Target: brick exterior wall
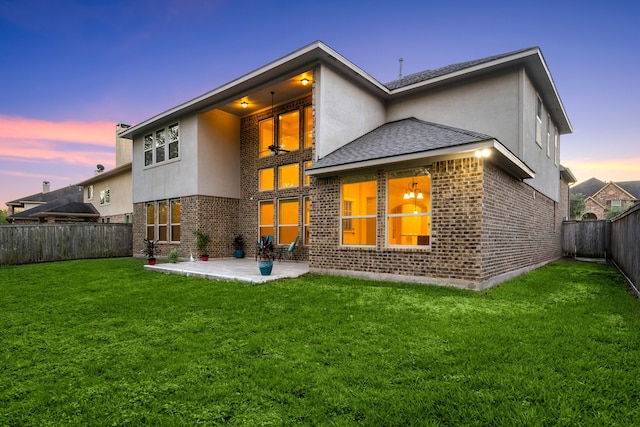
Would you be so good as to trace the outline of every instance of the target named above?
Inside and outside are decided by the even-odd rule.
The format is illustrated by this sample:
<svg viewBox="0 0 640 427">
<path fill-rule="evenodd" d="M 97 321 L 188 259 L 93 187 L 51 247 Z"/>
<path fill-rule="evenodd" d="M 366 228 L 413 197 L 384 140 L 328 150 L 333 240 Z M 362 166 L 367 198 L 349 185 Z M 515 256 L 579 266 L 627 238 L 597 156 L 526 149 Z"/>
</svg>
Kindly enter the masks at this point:
<svg viewBox="0 0 640 427">
<path fill-rule="evenodd" d="M 308 258 L 308 247 L 302 244 L 303 232 L 303 211 L 304 197 L 310 195 L 310 186 L 304 186 L 304 162 L 312 160 L 313 152 L 312 148 L 304 148 L 304 141 L 300 140 L 300 149 L 288 153 L 282 152 L 275 156 L 259 157 L 259 122 L 272 116 L 270 108 L 254 115 L 246 117 L 241 120 L 241 199 L 239 203 L 239 232 L 245 237 L 247 256 L 252 256 L 258 239 L 258 202 L 263 201 L 274 201 L 274 214 L 273 225 L 277 224 L 278 210 L 278 199 L 297 199 L 299 203 L 299 216 L 298 220 L 299 228 L 300 245 L 296 250 L 298 256 L 302 259 Z M 300 178 L 300 186 L 295 188 L 278 189 L 278 166 L 286 165 L 295 163 L 299 165 Z M 276 117 L 280 114 L 299 109 L 300 113 L 300 129 L 303 129 L 303 108 L 312 105 L 312 95 L 285 103 L 274 107 L 274 113 Z M 274 167 L 275 181 L 274 190 L 268 191 L 258 191 L 258 170 Z M 276 240 L 277 228 L 273 233 Z"/>
<path fill-rule="evenodd" d="M 386 174 L 384 170 L 378 171 L 377 217 L 377 242 L 375 247 L 368 248 L 340 246 L 340 179 L 336 177 L 318 178 L 311 199 L 311 238 L 310 269 L 315 272 L 406 281 L 411 282 L 439 284 L 477 289 L 481 280 L 482 216 L 482 161 L 474 158 L 435 162 L 431 170 L 432 211 L 431 226 L 431 248 L 388 248 L 385 241 L 386 213 Z"/>
<path fill-rule="evenodd" d="M 488 162 L 485 166 L 483 205 L 483 237 L 482 258 L 483 270 L 482 281 L 486 287 L 559 258 L 562 254 L 561 237 L 561 229 L 563 217 L 568 214 L 568 188 L 566 184 L 561 186 L 560 199 L 558 203 L 536 191 L 524 182 L 517 180 Z"/>
<path fill-rule="evenodd" d="M 385 241 L 386 171 L 378 170 L 377 239 L 376 247 L 340 247 L 340 177 L 319 177 L 311 194 L 311 238 L 310 269 L 314 272 L 445 285 L 475 289 L 483 289 L 522 272 L 558 258 L 561 254 L 560 230 L 562 219 L 568 212 L 568 186 L 564 184 L 560 203 L 556 203 L 489 163 L 475 157 L 471 158 L 435 162 L 431 169 L 432 212 L 431 225 L 431 247 L 427 249 L 415 248 L 388 248 Z"/>
<path fill-rule="evenodd" d="M 635 199 L 634 199 L 627 193 L 618 186 L 611 182 L 604 185 L 605 186 L 592 196 L 586 200 L 586 208 L 585 212 L 589 212 L 595 214 L 598 219 L 604 219 L 611 209 L 612 200 L 617 200 L 621 201 L 621 208 L 627 208 L 634 204 Z"/>
<path fill-rule="evenodd" d="M 193 231 L 197 230 L 207 233 L 212 237 L 207 249 L 208 255 L 213 258 L 220 257 L 229 257 L 233 255 L 233 249 L 231 245 L 235 236 L 238 232 L 238 216 L 237 216 L 239 201 L 235 199 L 197 195 L 181 197 L 181 221 L 180 229 L 181 237 L 179 243 L 160 243 L 161 256 L 166 257 L 169 251 L 175 248 L 181 258 L 188 259 L 192 253 L 196 258 L 201 255 L 195 244 L 196 237 Z M 139 254 L 143 247 L 146 234 L 146 203 L 135 203 L 134 208 L 134 220 L 133 229 L 134 255 Z"/>
</svg>

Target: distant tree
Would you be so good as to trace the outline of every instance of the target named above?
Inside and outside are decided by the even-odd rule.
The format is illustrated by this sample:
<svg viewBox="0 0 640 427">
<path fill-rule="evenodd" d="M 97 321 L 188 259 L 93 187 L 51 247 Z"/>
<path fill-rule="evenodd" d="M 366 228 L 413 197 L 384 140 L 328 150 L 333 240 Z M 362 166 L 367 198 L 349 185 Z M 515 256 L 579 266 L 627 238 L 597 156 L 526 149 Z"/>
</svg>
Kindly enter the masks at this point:
<svg viewBox="0 0 640 427">
<path fill-rule="evenodd" d="M 584 197 L 581 193 L 576 194 L 572 194 L 570 197 L 570 219 L 580 219 L 586 209 L 586 203 Z"/>
<path fill-rule="evenodd" d="M 617 216 L 622 213 L 628 209 L 628 207 L 615 207 L 609 209 L 606 214 L 606 219 L 611 219 Z"/>
<path fill-rule="evenodd" d="M 6 210 L 0 210 L 0 224 L 8 224 L 7 217 L 9 215 L 8 210 L 4 209 Z"/>
</svg>

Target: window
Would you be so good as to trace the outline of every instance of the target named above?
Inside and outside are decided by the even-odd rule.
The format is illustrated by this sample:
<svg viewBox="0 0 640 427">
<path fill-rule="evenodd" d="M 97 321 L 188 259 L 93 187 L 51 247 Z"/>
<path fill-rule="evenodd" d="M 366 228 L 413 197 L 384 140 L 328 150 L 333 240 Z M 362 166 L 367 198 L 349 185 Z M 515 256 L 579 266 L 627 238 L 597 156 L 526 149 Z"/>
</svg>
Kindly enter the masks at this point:
<svg viewBox="0 0 640 427">
<path fill-rule="evenodd" d="M 558 145 L 559 139 L 558 131 L 557 127 L 554 127 L 554 162 L 557 167 L 559 163 L 559 149 Z"/>
<path fill-rule="evenodd" d="M 536 120 L 535 139 L 536 143 L 542 148 L 542 139 L 541 141 L 542 135 L 542 101 L 538 95 L 536 98 Z"/>
<path fill-rule="evenodd" d="M 373 176 L 348 179 L 343 180 L 342 186 L 341 205 L 341 213 L 342 245 L 376 245 L 376 216 L 377 212 L 376 189 L 377 183 L 376 178 Z"/>
<path fill-rule="evenodd" d="M 146 224 L 147 232 L 147 238 L 165 242 L 179 242 L 181 237 L 181 204 L 179 199 L 174 199 L 170 200 L 165 200 L 154 202 L 150 202 L 146 204 L 147 214 Z"/>
<path fill-rule="evenodd" d="M 546 144 L 546 154 L 549 159 L 551 156 L 551 149 L 550 145 L 551 139 L 551 132 L 550 134 L 551 126 L 550 127 L 551 123 L 550 115 L 547 115 L 547 123 Z"/>
<path fill-rule="evenodd" d="M 110 191 L 109 189 L 105 189 L 100 192 L 100 205 L 105 205 L 110 203 Z"/>
<path fill-rule="evenodd" d="M 158 202 L 158 241 L 168 241 L 167 229 L 168 219 L 168 209 L 166 201 Z"/>
<path fill-rule="evenodd" d="M 303 245 L 309 245 L 310 243 L 310 197 L 304 197 L 304 205 L 303 224 L 304 230 Z"/>
<path fill-rule="evenodd" d="M 304 186 L 308 186 L 310 185 L 311 177 L 305 173 L 304 176 Z M 311 161 L 307 161 L 303 164 L 305 172 L 311 165 L 312 165 L 312 163 Z"/>
<path fill-rule="evenodd" d="M 273 145 L 274 140 L 273 135 L 273 118 L 259 121 L 259 157 L 269 156 L 270 154 L 269 146 Z"/>
<path fill-rule="evenodd" d="M 267 236 L 269 235 L 273 236 L 274 228 L 273 222 L 274 218 L 274 205 L 272 201 L 259 201 L 259 236 Z"/>
<path fill-rule="evenodd" d="M 151 240 L 155 240 L 155 203 L 151 202 L 152 203 L 147 203 L 147 218 L 146 225 L 147 231 L 146 235 L 147 239 Z"/>
<path fill-rule="evenodd" d="M 259 191 L 266 191 L 274 189 L 274 168 L 263 169 L 259 170 Z"/>
<path fill-rule="evenodd" d="M 157 130 L 144 136 L 144 162 L 145 166 L 150 166 L 154 164 L 161 163 L 168 159 L 170 160 L 179 158 L 179 123 L 174 123 L 168 127 Z"/>
<path fill-rule="evenodd" d="M 87 188 L 87 198 L 88 200 L 92 200 L 93 199 L 94 189 L 93 185 L 89 185 Z"/>
<path fill-rule="evenodd" d="M 309 106 L 304 108 L 304 147 L 307 148 L 312 146 L 313 140 L 313 107 Z"/>
<path fill-rule="evenodd" d="M 164 129 L 156 131 L 155 146 L 156 144 L 155 155 L 155 159 L 156 163 L 163 162 L 165 159 L 165 130 Z"/>
<path fill-rule="evenodd" d="M 278 166 L 278 188 L 281 189 L 288 188 L 299 187 L 299 164 L 289 164 L 291 165 Z"/>
<path fill-rule="evenodd" d="M 621 208 L 622 206 L 622 201 L 620 200 L 612 200 L 611 203 L 611 208 Z"/>
<path fill-rule="evenodd" d="M 145 166 L 148 166 L 153 164 L 153 136 L 152 134 L 148 134 L 144 136 L 144 150 L 145 162 Z"/>
<path fill-rule="evenodd" d="M 177 123 L 172 125 L 168 129 L 168 141 L 169 159 L 173 159 L 179 157 L 179 126 Z"/>
<path fill-rule="evenodd" d="M 387 229 L 388 245 L 393 246 L 426 246 L 430 245 L 431 187 L 430 176 L 424 169 L 417 171 L 398 172 L 389 174 L 387 196 Z"/>
<path fill-rule="evenodd" d="M 299 203 L 298 199 L 285 199 L 279 200 L 278 207 L 278 244 L 290 244 L 298 236 L 299 228 L 298 216 L 299 208 Z"/>
<path fill-rule="evenodd" d="M 294 151 L 299 149 L 300 145 L 300 117 L 299 110 L 295 110 L 284 114 L 279 115 L 278 119 L 279 133 L 279 146 L 283 149 Z"/>
<path fill-rule="evenodd" d="M 175 242 L 180 241 L 181 221 L 181 205 L 180 200 L 170 200 L 170 219 L 171 241 Z"/>
</svg>

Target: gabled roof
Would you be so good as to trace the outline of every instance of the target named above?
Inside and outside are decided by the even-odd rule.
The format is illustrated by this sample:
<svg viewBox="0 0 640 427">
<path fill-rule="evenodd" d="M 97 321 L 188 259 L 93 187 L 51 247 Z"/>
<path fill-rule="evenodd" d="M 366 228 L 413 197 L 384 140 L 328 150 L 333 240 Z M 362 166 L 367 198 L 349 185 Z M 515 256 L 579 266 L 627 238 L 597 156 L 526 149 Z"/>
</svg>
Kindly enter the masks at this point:
<svg viewBox="0 0 640 427">
<path fill-rule="evenodd" d="M 9 206 L 23 207 L 25 203 L 38 203 L 42 204 L 70 196 L 80 194 L 79 200 L 82 201 L 82 187 L 74 186 L 69 186 L 46 192 L 42 192 L 19 198 L 15 200 L 5 203 Z"/>
<path fill-rule="evenodd" d="M 321 41 L 316 41 L 217 88 L 127 129 L 120 133 L 119 137 L 131 139 L 160 125 L 188 114 L 193 114 L 224 106 L 252 92 L 256 92 L 265 88 L 284 81 L 296 73 L 307 71 L 319 64 L 325 64 L 381 99 L 388 100 L 421 90 L 459 81 L 492 72 L 523 66 L 534 83 L 544 103 L 562 134 L 572 132 L 571 125 L 541 52 L 538 47 L 524 49 L 414 74 L 384 85 Z"/>
<path fill-rule="evenodd" d="M 593 177 L 583 182 L 571 187 L 570 192 L 572 194 L 581 194 L 586 197 L 594 195 L 597 192 L 605 185 L 605 182 L 599 180 Z"/>
<path fill-rule="evenodd" d="M 64 206 L 73 207 L 77 207 L 76 203 L 83 204 L 83 196 L 82 187 L 76 186 L 70 186 L 59 190 L 55 190 L 47 193 L 43 193 L 44 196 L 54 193 L 61 197 L 53 198 L 37 206 L 9 216 L 9 219 L 29 218 L 43 212 L 60 212 L 73 213 L 68 210 L 61 210 Z M 81 213 L 86 213 L 85 211 L 81 208 Z"/>
<path fill-rule="evenodd" d="M 50 206 L 49 209 L 31 213 L 28 217 L 46 217 L 50 216 L 63 217 L 83 217 L 96 218 L 101 217 L 99 213 L 91 203 L 72 202 L 56 207 Z M 33 211 L 31 210 L 25 212 L 28 213 Z"/>
<path fill-rule="evenodd" d="M 487 148 L 493 148 L 498 162 L 510 172 L 521 178 L 532 178 L 535 174 L 492 136 L 417 119 L 412 117 L 385 124 L 339 148 L 318 161 L 306 170 L 309 175 L 324 175 L 356 169 L 369 168 L 384 164 L 419 161 Z"/>
<path fill-rule="evenodd" d="M 430 80 L 442 76 L 459 72 L 470 68 L 479 66 L 494 61 L 500 60 L 515 55 L 535 49 L 540 49 L 537 47 L 533 47 L 488 57 L 460 63 L 448 65 L 443 67 L 432 70 L 425 70 L 417 73 L 411 74 L 385 84 L 388 89 L 393 90 L 412 85 Z"/>
<path fill-rule="evenodd" d="M 594 197 L 598 194 L 603 191 L 608 187 L 611 186 L 615 187 L 622 192 L 627 194 L 630 198 L 633 198 L 634 196 L 621 187 L 616 183 L 612 181 L 611 182 L 607 182 L 603 187 L 596 192 L 593 196 Z"/>
<path fill-rule="evenodd" d="M 627 181 L 623 182 L 616 182 L 616 184 L 636 199 L 640 199 L 640 181 Z"/>
</svg>

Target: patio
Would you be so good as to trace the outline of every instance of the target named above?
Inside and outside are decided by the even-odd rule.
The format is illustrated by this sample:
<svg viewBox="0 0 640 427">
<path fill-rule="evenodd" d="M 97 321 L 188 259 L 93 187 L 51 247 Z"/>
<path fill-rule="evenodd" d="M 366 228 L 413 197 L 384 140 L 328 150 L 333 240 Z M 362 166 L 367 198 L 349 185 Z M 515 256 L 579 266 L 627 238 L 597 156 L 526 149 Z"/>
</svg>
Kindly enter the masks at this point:
<svg viewBox="0 0 640 427">
<path fill-rule="evenodd" d="M 252 258 L 244 258 L 240 259 L 232 258 L 221 258 L 219 259 L 210 259 L 207 261 L 200 261 L 157 264 L 153 266 L 149 265 L 144 265 L 144 269 L 170 274 L 184 275 L 188 277 L 194 277 L 205 278 L 213 280 L 235 280 L 253 283 L 264 283 L 275 280 L 286 278 L 296 278 L 309 272 L 309 267 L 308 262 L 298 261 L 275 261 L 271 275 L 267 276 L 262 276 L 259 270 L 257 261 Z"/>
</svg>

